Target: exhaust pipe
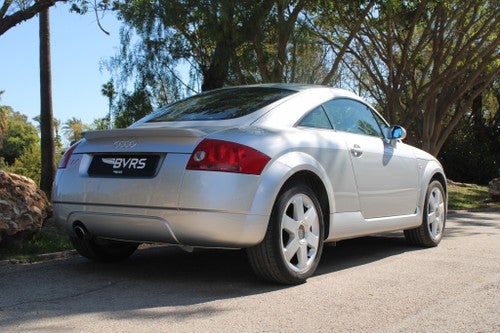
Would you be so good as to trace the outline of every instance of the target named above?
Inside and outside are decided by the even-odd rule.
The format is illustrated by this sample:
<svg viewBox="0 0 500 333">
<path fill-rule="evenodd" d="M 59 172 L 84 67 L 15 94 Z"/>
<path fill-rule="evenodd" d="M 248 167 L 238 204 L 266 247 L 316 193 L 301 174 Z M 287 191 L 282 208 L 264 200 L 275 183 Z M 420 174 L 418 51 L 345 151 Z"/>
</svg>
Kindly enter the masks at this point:
<svg viewBox="0 0 500 333">
<path fill-rule="evenodd" d="M 74 226 L 73 230 L 77 237 L 82 240 L 88 238 L 89 236 L 89 234 L 85 227 L 82 225 L 78 224 Z"/>
</svg>

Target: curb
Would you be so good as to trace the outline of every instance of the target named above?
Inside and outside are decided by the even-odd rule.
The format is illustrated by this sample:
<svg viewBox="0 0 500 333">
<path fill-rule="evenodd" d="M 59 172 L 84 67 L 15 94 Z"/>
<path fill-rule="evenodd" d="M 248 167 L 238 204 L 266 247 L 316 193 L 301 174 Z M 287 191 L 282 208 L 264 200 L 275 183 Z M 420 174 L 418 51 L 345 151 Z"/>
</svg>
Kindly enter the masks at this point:
<svg viewBox="0 0 500 333">
<path fill-rule="evenodd" d="M 36 261 L 31 262 L 29 261 L 13 259 L 0 260 L 0 267 L 9 265 L 22 264 L 33 264 L 45 262 L 52 260 L 60 259 L 64 259 L 77 256 L 76 250 L 68 250 L 64 251 L 51 253 L 40 254 L 36 255 Z"/>
</svg>

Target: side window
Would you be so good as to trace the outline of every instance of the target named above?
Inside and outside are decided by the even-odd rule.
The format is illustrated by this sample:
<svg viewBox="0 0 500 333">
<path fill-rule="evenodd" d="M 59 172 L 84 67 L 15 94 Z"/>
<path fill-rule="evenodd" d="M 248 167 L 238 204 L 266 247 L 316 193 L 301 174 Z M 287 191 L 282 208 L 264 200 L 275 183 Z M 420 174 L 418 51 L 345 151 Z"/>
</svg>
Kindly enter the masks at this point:
<svg viewBox="0 0 500 333">
<path fill-rule="evenodd" d="M 332 129 L 332 127 L 329 120 L 322 107 L 321 106 L 314 109 L 310 112 L 300 121 L 299 126 L 318 128 Z"/>
<path fill-rule="evenodd" d="M 381 130 L 378 123 L 369 107 L 357 101 L 348 99 L 334 99 L 324 104 L 325 111 L 334 128 L 339 131 L 343 131 L 357 134 L 370 135 L 370 136 L 383 137 Z"/>
</svg>

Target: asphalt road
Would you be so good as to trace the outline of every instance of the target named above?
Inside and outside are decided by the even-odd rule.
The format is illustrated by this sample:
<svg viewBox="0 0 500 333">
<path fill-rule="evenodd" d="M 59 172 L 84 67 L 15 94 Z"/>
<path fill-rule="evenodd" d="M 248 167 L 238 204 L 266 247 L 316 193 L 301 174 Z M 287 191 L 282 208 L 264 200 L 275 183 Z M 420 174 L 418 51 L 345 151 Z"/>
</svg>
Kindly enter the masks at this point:
<svg viewBox="0 0 500 333">
<path fill-rule="evenodd" d="M 292 287 L 265 284 L 254 279 L 243 251 L 202 251 L 189 254 L 171 246 L 140 250 L 127 261 L 111 264 L 98 264 L 76 257 L 35 264 L 0 264 L 0 332 L 44 331 L 109 332 L 329 332 L 336 330 L 343 332 L 500 332 L 500 211 L 477 213 L 458 212 L 449 215 L 445 237 L 437 248 L 423 249 L 407 246 L 399 233 L 340 242 L 334 247 L 326 247 L 316 275 L 305 284 Z"/>
</svg>

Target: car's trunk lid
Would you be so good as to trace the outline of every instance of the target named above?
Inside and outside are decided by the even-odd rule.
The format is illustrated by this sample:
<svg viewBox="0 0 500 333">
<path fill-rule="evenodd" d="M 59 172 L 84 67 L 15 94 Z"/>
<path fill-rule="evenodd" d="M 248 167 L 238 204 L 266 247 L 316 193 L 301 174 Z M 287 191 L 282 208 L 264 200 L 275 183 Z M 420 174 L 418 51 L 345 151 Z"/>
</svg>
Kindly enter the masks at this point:
<svg viewBox="0 0 500 333">
<path fill-rule="evenodd" d="M 140 152 L 179 153 L 191 153 L 196 145 L 208 134 L 215 131 L 220 130 L 220 128 L 203 129 L 189 128 L 167 128 L 135 128 L 119 129 L 99 131 L 93 131 L 83 132 L 84 140 L 78 146 L 74 153 L 102 153 L 125 152 L 135 153 Z"/>
<path fill-rule="evenodd" d="M 214 126 L 213 128 L 133 128 L 102 131 L 91 131 L 84 133 L 84 138 L 75 149 L 67 168 L 58 173 L 58 186 L 54 197 L 55 201 L 66 201 L 83 203 L 99 207 L 103 205 L 144 207 L 155 208 L 172 208 L 177 206 L 179 189 L 181 185 L 186 165 L 192 152 L 198 143 L 210 133 L 222 130 Z"/>
</svg>

